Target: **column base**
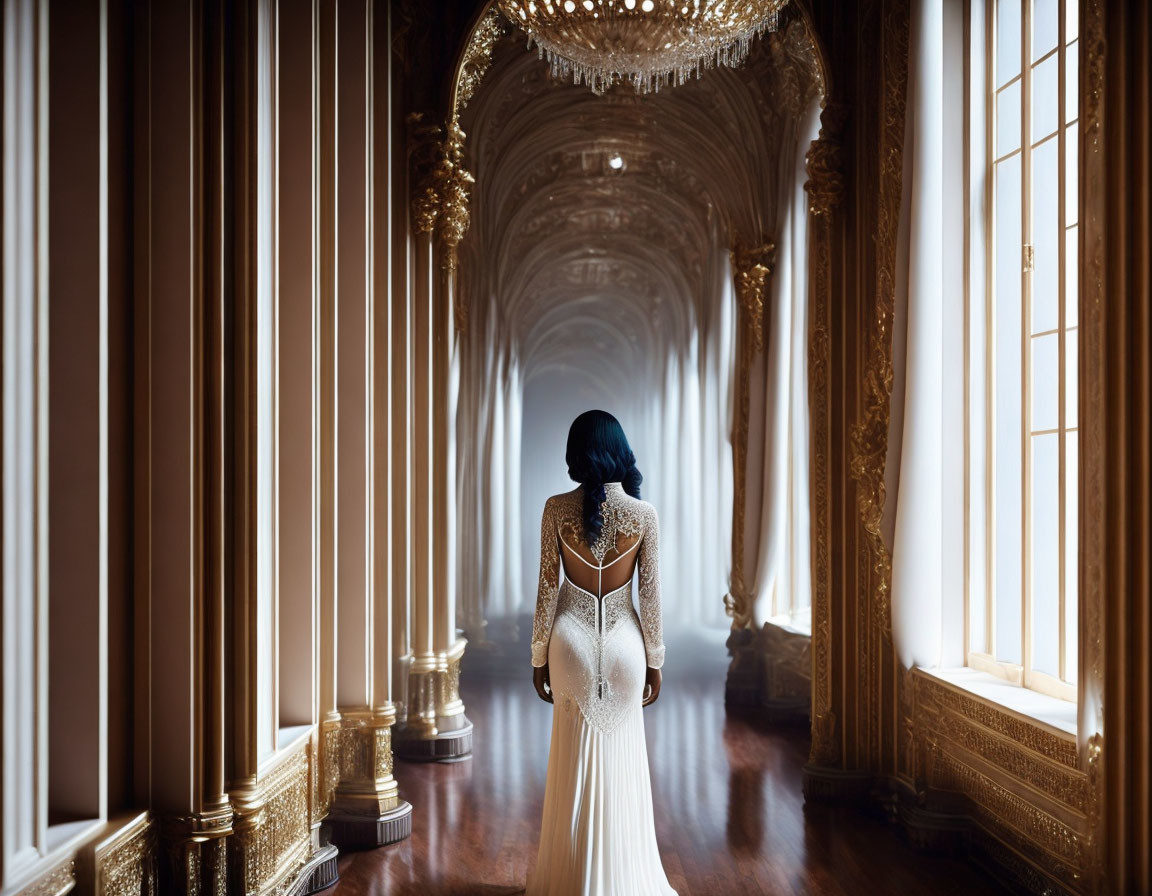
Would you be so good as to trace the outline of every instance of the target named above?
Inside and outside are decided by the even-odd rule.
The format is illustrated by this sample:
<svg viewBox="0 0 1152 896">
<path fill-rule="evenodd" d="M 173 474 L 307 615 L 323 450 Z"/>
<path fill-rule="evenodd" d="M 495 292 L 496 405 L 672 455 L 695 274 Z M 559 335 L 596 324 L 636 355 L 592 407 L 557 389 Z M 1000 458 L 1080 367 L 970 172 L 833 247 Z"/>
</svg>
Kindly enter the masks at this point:
<svg viewBox="0 0 1152 896">
<path fill-rule="evenodd" d="M 337 864 L 339 852 L 336 846 L 330 844 L 319 848 L 302 868 L 291 883 L 283 890 L 284 896 L 308 896 L 326 889 L 335 884 L 339 878 Z"/>
<path fill-rule="evenodd" d="M 823 804 L 860 804 L 868 799 L 872 784 L 872 775 L 862 770 L 847 770 L 808 764 L 803 767 L 803 792 L 806 803 Z"/>
<path fill-rule="evenodd" d="M 395 808 L 378 816 L 332 813 L 324 821 L 330 840 L 342 850 L 372 849 L 397 842 L 410 836 L 412 825 L 412 805 L 400 799 Z"/>
<path fill-rule="evenodd" d="M 449 762 L 458 761 L 468 758 L 472 752 L 473 738 L 473 726 L 463 713 L 438 719 L 435 734 L 428 735 L 424 729 L 403 725 L 395 732 L 393 740 L 393 755 L 406 760 Z"/>
</svg>

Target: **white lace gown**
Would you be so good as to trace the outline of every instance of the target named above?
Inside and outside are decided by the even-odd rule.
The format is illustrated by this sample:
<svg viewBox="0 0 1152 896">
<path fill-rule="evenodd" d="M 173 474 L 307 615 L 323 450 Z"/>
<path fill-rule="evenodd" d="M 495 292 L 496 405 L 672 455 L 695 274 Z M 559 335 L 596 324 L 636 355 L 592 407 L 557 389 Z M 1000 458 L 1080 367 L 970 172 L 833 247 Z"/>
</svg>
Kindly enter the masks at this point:
<svg viewBox="0 0 1152 896">
<path fill-rule="evenodd" d="M 658 523 L 654 507 L 627 495 L 619 483 L 608 483 L 603 511 L 604 527 L 595 545 L 586 545 L 598 564 L 579 559 L 602 577 L 615 563 L 636 563 L 640 616 L 633 607 L 631 582 L 600 597 L 560 578 L 560 540 L 572 547 L 583 545 L 582 488 L 548 499 L 542 519 L 540 583 L 532 635 L 532 664 L 548 665 L 554 712 L 537 866 L 528 879 L 526 896 L 673 896 L 657 849 L 642 708 L 646 666 L 661 668 L 664 656 L 660 610 Z M 620 536 L 633 543 L 623 551 L 616 548 Z M 607 553 L 618 554 L 606 563 Z"/>
</svg>

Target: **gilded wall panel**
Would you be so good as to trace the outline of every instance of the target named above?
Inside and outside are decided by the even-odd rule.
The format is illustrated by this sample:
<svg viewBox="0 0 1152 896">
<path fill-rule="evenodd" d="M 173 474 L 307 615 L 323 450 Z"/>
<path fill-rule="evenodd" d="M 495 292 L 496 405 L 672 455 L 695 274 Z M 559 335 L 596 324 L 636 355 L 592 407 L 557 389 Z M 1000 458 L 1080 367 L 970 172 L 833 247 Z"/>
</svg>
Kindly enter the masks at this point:
<svg viewBox="0 0 1152 896">
<path fill-rule="evenodd" d="M 1054 762 L 1023 747 L 1017 742 L 1002 735 L 991 732 L 967 718 L 948 712 L 941 715 L 935 735 L 977 755 L 1016 779 L 1025 783 L 1082 813 L 1086 811 L 1087 803 L 1085 775 Z M 941 745 L 941 749 L 948 751 L 947 745 Z"/>
<path fill-rule="evenodd" d="M 296 874 L 311 855 L 310 782 L 310 750 L 304 745 L 285 759 L 258 783 L 253 805 L 258 806 L 246 824 L 238 824 L 233 836 L 234 874 L 243 893 L 275 894 L 291 885 Z"/>
<path fill-rule="evenodd" d="M 1090 803 L 1090 779 L 1077 765 L 1075 742 L 922 672 L 914 671 L 910 679 L 914 694 L 912 713 L 914 764 L 921 787 L 933 791 L 952 791 L 963 795 L 972 806 L 972 814 L 990 838 L 980 846 L 993 857 L 1001 854 L 993 840 L 1028 859 L 1018 868 L 1007 869 L 1019 882 L 1031 879 L 1040 869 L 1080 891 L 1086 868 Z"/>
<path fill-rule="evenodd" d="M 155 833 L 150 823 L 144 815 L 142 823 L 130 826 L 109 843 L 96 847 L 94 857 L 95 891 L 103 896 L 153 896 L 157 891 L 155 852 L 156 846 Z"/>
<path fill-rule="evenodd" d="M 1059 735 L 1041 727 L 1037 724 L 999 709 L 990 703 L 927 676 L 921 675 L 917 684 L 922 699 L 930 700 L 959 717 L 978 724 L 1019 744 L 1024 748 L 1074 770 L 1078 768 L 1077 748 L 1074 740 Z"/>
<path fill-rule="evenodd" d="M 72 891 L 76 884 L 74 860 L 68 859 L 18 892 L 18 896 L 61 896 Z"/>
<path fill-rule="evenodd" d="M 1081 833 L 990 778 L 944 751 L 936 751 L 931 774 L 933 787 L 965 793 L 971 799 L 975 814 L 980 823 L 992 832 L 1019 844 L 1029 854 L 1035 855 L 1038 847 L 1049 857 L 1079 876 L 1084 864 L 1084 839 Z"/>
</svg>

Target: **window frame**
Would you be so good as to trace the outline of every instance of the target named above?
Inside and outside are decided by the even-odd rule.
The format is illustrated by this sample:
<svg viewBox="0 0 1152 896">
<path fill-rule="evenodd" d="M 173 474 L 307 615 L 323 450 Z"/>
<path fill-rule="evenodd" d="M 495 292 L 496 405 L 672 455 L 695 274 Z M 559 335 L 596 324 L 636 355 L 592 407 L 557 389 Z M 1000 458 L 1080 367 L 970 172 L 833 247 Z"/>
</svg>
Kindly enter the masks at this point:
<svg viewBox="0 0 1152 896">
<path fill-rule="evenodd" d="M 998 86 L 995 79 L 999 0 L 984 4 L 969 4 L 965 82 L 966 175 L 969 209 L 979 212 L 982 220 L 965 222 L 967 269 L 965 321 L 965 492 L 966 496 L 964 653 L 967 665 L 1028 689 L 1073 702 L 1079 697 L 1076 683 L 1033 668 L 1032 472 L 1035 436 L 1048 431 L 1032 430 L 1032 342 L 1040 336 L 1056 333 L 1059 379 L 1057 392 L 1058 476 L 1057 514 L 1060 522 L 1058 548 L 1058 665 L 1062 676 L 1070 671 L 1069 644 L 1079 644 L 1079 631 L 1073 641 L 1068 630 L 1067 599 L 1076 599 L 1077 583 L 1069 580 L 1066 552 L 1078 537 L 1078 525 L 1067 525 L 1069 483 L 1067 473 L 1069 436 L 1079 437 L 1079 413 L 1074 427 L 1067 427 L 1068 333 L 1079 331 L 1080 316 L 1068 327 L 1069 276 L 1068 235 L 1079 226 L 1079 212 L 1069 225 L 1067 210 L 1067 153 L 1079 130 L 1080 110 L 1068 119 L 1067 93 L 1068 59 L 1079 50 L 1079 29 L 1069 42 L 1068 7 L 1079 0 L 1057 0 L 1057 45 L 1032 61 L 1033 0 L 1012 0 L 1020 4 L 1020 71 Z M 995 372 L 996 188 L 997 164 L 1020 156 L 1021 281 L 1020 286 L 1020 535 L 1021 663 L 996 658 L 996 527 Z M 1057 146 L 1059 237 L 1057 248 L 1058 318 L 1056 329 L 1032 333 L 1034 267 L 1030 250 L 1034 247 L 1032 154 L 1053 139 Z M 1057 62 L 1056 129 L 1035 142 L 1032 133 L 1032 87 L 1035 68 L 1055 56 Z M 1018 84 L 1020 96 L 1019 145 L 1013 150 L 996 156 L 996 116 L 998 96 Z M 982 338 L 980 383 L 982 395 L 976 393 L 972 338 Z M 982 600 L 983 651 L 974 642 L 972 622 Z M 973 444 L 973 417 L 982 415 L 983 445 Z M 973 452 L 980 452 L 982 483 L 974 481 Z M 973 560 L 973 541 L 983 536 L 982 560 Z M 983 33 L 983 53 L 975 53 L 973 36 Z M 976 67 L 983 64 L 982 83 L 974 85 Z M 974 127 L 975 110 L 982 110 L 982 128 Z M 984 318 L 979 333 L 974 328 L 973 313 Z M 1082 671 L 1074 664 L 1074 677 Z"/>
</svg>

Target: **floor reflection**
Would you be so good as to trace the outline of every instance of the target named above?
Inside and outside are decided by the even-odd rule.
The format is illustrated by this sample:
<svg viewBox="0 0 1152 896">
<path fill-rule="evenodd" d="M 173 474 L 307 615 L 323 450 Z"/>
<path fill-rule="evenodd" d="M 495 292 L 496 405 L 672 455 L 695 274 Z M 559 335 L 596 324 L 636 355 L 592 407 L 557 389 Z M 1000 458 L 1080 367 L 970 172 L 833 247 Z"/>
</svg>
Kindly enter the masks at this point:
<svg viewBox="0 0 1152 896">
<path fill-rule="evenodd" d="M 800 773 L 807 756 L 807 732 L 801 728 L 766 729 L 725 715 L 723 704 L 725 657 L 722 643 L 710 639 L 670 645 L 662 697 L 645 712 L 658 838 L 670 882 L 682 895 L 854 893 L 949 894 L 998 892 L 982 874 L 955 860 L 923 856 L 910 849 L 885 822 L 848 810 L 804 810 Z M 551 709 L 534 695 L 528 665 L 487 657 L 462 674 L 462 694 L 476 728 L 474 756 L 456 764 L 397 763 L 401 794 L 415 806 L 412 838 L 387 848 L 340 857 L 341 880 L 330 893 L 402 896 L 510 896 L 519 892 L 535 856 L 544 789 Z"/>
</svg>

